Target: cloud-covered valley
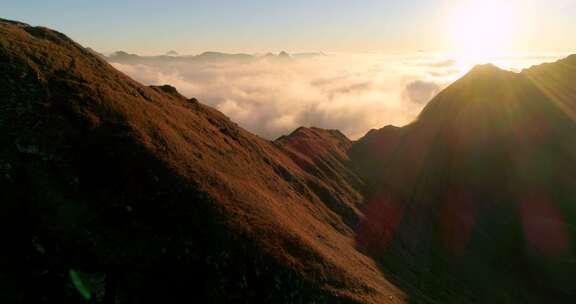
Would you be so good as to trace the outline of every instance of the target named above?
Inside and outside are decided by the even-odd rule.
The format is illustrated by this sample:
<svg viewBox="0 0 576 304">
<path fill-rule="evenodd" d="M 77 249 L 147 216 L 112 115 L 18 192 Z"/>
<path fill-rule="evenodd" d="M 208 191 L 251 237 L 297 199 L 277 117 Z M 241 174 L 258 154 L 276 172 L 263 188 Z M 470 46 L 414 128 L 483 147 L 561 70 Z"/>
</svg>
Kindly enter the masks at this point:
<svg viewBox="0 0 576 304">
<path fill-rule="evenodd" d="M 265 138 L 272 139 L 290 132 L 300 126 L 314 126 L 331 129 L 338 129 L 354 140 L 373 128 L 380 128 L 386 125 L 404 125 L 414 120 L 422 108 L 432 97 L 464 71 L 455 61 L 421 54 L 407 55 L 395 55 L 359 54 L 353 55 L 298 56 L 284 60 L 278 55 L 271 60 L 264 57 L 253 60 L 242 59 L 224 60 L 202 60 L 198 58 L 161 56 L 145 60 L 111 60 L 115 67 L 144 84 L 151 85 L 170 84 L 177 88 L 183 95 L 197 99 L 220 110 L 241 126 Z"/>
</svg>

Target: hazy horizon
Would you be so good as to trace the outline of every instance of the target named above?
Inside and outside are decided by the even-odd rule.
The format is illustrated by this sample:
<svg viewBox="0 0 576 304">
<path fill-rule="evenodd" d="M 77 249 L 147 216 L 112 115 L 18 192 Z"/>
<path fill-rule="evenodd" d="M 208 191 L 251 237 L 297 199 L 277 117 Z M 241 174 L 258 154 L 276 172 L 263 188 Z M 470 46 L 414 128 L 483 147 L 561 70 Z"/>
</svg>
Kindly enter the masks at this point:
<svg viewBox="0 0 576 304">
<path fill-rule="evenodd" d="M 576 31 L 576 20 L 570 13 L 576 10 L 576 2 L 568 0 L 545 1 L 541 0 L 482 1 L 476 0 L 411 0 L 396 2 L 371 0 L 359 1 L 260 1 L 252 0 L 239 2 L 223 0 L 213 1 L 124 1 L 119 3 L 108 0 L 93 2 L 64 0 L 47 2 L 43 1 L 26 0 L 3 3 L 2 17 L 61 30 L 80 43 L 106 53 L 118 50 L 142 54 L 157 54 L 172 50 L 182 53 L 197 53 L 207 50 L 235 53 L 239 52 L 256 53 L 272 51 L 304 52 L 311 51 L 340 52 L 416 52 L 420 50 L 445 53 L 460 53 L 470 47 L 489 44 L 490 52 L 565 52 L 576 49 L 576 38 L 568 33 Z"/>
<path fill-rule="evenodd" d="M 158 85 L 169 84 L 175 87 L 185 96 L 198 98 L 202 103 L 215 107 L 247 130 L 269 139 L 273 139 L 286 134 L 301 126 L 340 130 L 351 139 L 358 139 L 371 129 L 377 129 L 389 125 L 403 126 L 413 121 L 428 101 L 444 88 L 467 72 L 475 63 L 456 60 L 448 55 L 420 53 L 411 53 L 391 55 L 365 53 L 361 54 L 333 54 L 308 58 L 296 58 L 286 61 L 267 60 L 263 58 L 248 61 L 240 60 L 205 61 L 197 60 L 151 58 L 144 60 L 110 60 L 114 67 L 146 85 Z M 552 62 L 565 57 L 567 52 L 538 55 L 522 55 L 487 58 L 487 60 L 504 69 L 515 71 L 545 62 Z"/>
</svg>

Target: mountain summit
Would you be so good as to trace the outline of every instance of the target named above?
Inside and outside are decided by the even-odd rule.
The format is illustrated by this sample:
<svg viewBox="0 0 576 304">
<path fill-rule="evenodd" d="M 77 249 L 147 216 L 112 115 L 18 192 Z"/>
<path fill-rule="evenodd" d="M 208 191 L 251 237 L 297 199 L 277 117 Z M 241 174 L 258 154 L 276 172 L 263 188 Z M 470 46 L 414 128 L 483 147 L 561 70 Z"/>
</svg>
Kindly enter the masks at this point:
<svg viewBox="0 0 576 304">
<path fill-rule="evenodd" d="M 358 230 L 360 244 L 371 256 L 378 257 L 386 266 L 405 280 L 418 280 L 420 287 L 410 286 L 404 289 L 422 292 L 443 303 L 484 303 L 493 302 L 544 303 L 548 301 L 567 303 L 574 299 L 576 288 L 570 279 L 576 275 L 574 244 L 575 198 L 576 166 L 576 127 L 574 112 L 576 108 L 576 62 L 572 56 L 558 62 L 534 67 L 517 73 L 502 70 L 492 65 L 478 66 L 437 95 L 423 110 L 416 121 L 402 128 L 389 127 L 371 132 L 352 147 L 351 154 L 366 181 L 371 185 L 370 194 L 366 191 L 367 210 L 387 210 L 385 214 L 378 212 L 365 212 L 367 217 Z M 375 228 L 387 241 L 383 246 L 382 237 L 373 237 Z"/>
</svg>

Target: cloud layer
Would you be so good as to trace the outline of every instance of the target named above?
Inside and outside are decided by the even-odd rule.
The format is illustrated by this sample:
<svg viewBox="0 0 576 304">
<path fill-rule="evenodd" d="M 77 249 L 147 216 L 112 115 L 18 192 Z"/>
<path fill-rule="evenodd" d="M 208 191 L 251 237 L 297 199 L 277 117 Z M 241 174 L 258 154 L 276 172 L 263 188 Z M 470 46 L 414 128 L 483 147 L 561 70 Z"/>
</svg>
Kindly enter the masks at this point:
<svg viewBox="0 0 576 304">
<path fill-rule="evenodd" d="M 112 63 L 115 67 L 144 84 L 152 85 L 167 84 L 174 85 L 184 96 L 197 98 L 202 102 L 218 109 L 247 130 L 269 139 L 288 133 L 300 126 L 314 126 L 331 129 L 338 129 L 354 140 L 373 128 L 380 128 L 388 124 L 403 125 L 413 120 L 424 106 L 436 93 L 461 74 L 463 70 L 455 61 L 420 54 L 416 55 L 388 56 L 371 54 L 356 55 L 335 55 L 279 61 L 259 60 L 247 62 L 223 61 L 197 62 L 157 61 L 133 63 Z"/>
</svg>

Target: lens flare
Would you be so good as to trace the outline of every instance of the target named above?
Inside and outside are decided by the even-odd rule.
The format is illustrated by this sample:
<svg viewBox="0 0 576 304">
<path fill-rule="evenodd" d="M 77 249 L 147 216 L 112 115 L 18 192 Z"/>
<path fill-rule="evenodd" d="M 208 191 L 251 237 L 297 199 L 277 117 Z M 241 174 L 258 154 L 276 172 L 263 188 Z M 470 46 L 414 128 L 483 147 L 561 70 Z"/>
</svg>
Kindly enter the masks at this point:
<svg viewBox="0 0 576 304">
<path fill-rule="evenodd" d="M 455 54 L 460 61 L 476 64 L 487 62 L 490 58 L 500 54 L 510 48 L 515 31 L 517 21 L 516 12 L 513 7 L 509 2 L 489 0 L 484 1 L 474 0 L 470 0 L 463 3 L 455 8 L 450 19 L 450 28 L 452 48 Z"/>
</svg>

